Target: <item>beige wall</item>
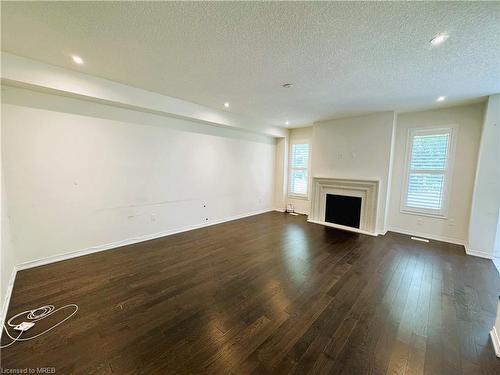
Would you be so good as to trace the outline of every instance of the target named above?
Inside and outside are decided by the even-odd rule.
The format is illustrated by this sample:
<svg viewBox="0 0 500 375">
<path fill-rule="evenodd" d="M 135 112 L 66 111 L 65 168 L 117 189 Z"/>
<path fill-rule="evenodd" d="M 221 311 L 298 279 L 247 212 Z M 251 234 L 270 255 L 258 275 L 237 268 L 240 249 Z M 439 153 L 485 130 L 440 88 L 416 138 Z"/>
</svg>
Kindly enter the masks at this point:
<svg viewBox="0 0 500 375">
<path fill-rule="evenodd" d="M 394 120 L 394 112 L 386 112 L 377 114 L 320 122 L 314 125 L 312 170 L 314 176 L 340 178 L 363 179 L 378 179 L 380 183 L 376 231 L 382 234 L 385 230 L 385 212 L 389 180 L 391 160 L 391 149 Z"/>
<path fill-rule="evenodd" d="M 398 114 L 397 119 L 392 181 L 388 218 L 390 230 L 400 231 L 431 238 L 435 238 L 458 243 L 466 243 L 475 173 L 484 111 L 484 103 L 419 112 Z M 409 128 L 420 127 L 437 127 L 458 124 L 458 134 L 455 153 L 455 160 L 452 175 L 449 210 L 447 219 L 431 217 L 400 212 L 400 206 L 404 174 L 407 136 Z"/>
</svg>

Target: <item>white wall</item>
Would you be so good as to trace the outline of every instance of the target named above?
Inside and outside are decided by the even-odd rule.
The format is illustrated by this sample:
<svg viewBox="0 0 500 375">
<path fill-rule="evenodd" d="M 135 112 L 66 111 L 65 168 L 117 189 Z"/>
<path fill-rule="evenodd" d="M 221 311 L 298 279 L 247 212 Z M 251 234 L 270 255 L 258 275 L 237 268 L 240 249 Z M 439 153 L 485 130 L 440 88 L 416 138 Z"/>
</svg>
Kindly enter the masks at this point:
<svg viewBox="0 0 500 375">
<path fill-rule="evenodd" d="M 8 303 L 5 299 L 11 286 L 10 284 L 13 280 L 12 278 L 16 262 L 13 244 L 12 243 L 10 233 L 10 227 L 9 218 L 5 202 L 6 202 L 5 189 L 2 188 L 2 199 L 1 226 L 1 240 L 0 263 L 0 271 L 1 275 L 0 280 L 1 285 L 0 312 L 0 324 L 2 323 L 6 312 L 4 309 Z"/>
<path fill-rule="evenodd" d="M 0 235 L 0 314 L 0 327 L 3 327 L 3 321 L 6 313 L 5 309 L 9 302 L 5 299 L 8 294 L 8 292 L 15 265 L 15 256 L 10 235 L 10 224 L 6 204 L 6 192 L 4 186 L 3 163 L 0 169 L 1 190 L 0 201 L 0 209 L 1 213 L 0 218 L 1 222 L 0 223 L 1 228 Z M 2 132 L 0 128 L 0 141 Z M 0 151 L 1 149 L 1 140 L 0 142 Z"/>
<path fill-rule="evenodd" d="M 484 104 L 478 104 L 427 111 L 398 114 L 397 119 L 393 169 L 389 213 L 389 229 L 457 243 L 466 243 L 472 195 L 484 108 Z M 440 127 L 454 124 L 458 127 L 454 167 L 452 173 L 449 210 L 447 219 L 404 213 L 400 212 L 400 206 L 404 174 L 407 136 L 409 128 L 422 127 Z"/>
<path fill-rule="evenodd" d="M 480 146 L 470 220 L 469 231 L 468 252 L 470 252 L 487 257 L 492 257 L 495 252 L 495 241 L 498 245 L 500 239 L 496 239 L 497 233 L 497 228 L 500 228 L 499 219 L 500 195 L 500 94 L 489 97 L 485 114 Z"/>
<path fill-rule="evenodd" d="M 391 150 L 394 120 L 394 112 L 385 112 L 376 114 L 321 122 L 315 124 L 313 134 L 313 151 L 312 166 L 313 176 L 341 178 L 364 179 L 380 179 L 380 185 L 376 231 L 380 233 L 385 232 L 385 212 L 391 161 Z"/>
<path fill-rule="evenodd" d="M 291 156 L 291 147 L 293 143 L 309 143 L 311 152 L 310 159 L 309 169 L 309 173 L 308 198 L 301 198 L 291 197 L 287 195 L 287 204 L 293 204 L 295 212 L 303 214 L 309 214 L 310 210 L 311 183 L 312 179 L 312 158 L 311 160 L 313 149 L 312 151 L 313 126 L 309 127 L 297 128 L 290 129 L 290 139 L 288 147 L 288 152 Z M 289 189 L 289 181 L 287 181 L 287 193 Z M 288 173 L 290 168 L 290 164 L 288 164 Z M 290 163 L 290 160 L 287 161 Z"/>
<path fill-rule="evenodd" d="M 5 88 L 2 100 L 2 145 L 5 184 L 11 221 L 11 231 L 16 254 L 16 262 L 21 263 L 69 252 L 204 224 L 273 208 L 275 155 L 275 140 L 270 137 L 198 123 L 16 88 Z"/>
</svg>

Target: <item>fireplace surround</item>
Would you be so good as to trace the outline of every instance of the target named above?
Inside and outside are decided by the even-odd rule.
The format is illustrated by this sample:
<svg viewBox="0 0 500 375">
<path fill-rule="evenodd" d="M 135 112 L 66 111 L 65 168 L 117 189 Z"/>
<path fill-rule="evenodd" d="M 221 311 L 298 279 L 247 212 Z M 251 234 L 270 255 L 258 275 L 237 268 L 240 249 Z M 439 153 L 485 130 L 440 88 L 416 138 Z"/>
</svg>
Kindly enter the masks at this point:
<svg viewBox="0 0 500 375">
<path fill-rule="evenodd" d="M 377 236 L 376 228 L 379 184 L 379 179 L 358 179 L 336 178 L 314 177 L 312 183 L 311 210 L 307 221 L 336 228 Z M 326 210 L 327 195 L 332 195 L 361 198 L 361 209 L 359 221 L 359 228 L 327 222 L 325 218 Z"/>
</svg>

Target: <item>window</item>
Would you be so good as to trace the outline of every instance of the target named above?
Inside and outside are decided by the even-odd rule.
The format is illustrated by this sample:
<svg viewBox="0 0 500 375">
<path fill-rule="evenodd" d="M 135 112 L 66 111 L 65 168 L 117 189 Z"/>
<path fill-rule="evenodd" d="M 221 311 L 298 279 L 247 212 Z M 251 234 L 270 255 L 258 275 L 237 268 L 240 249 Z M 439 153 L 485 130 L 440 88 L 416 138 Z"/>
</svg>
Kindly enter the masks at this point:
<svg viewBox="0 0 500 375">
<path fill-rule="evenodd" d="M 307 197 L 308 193 L 308 183 L 309 155 L 310 147 L 308 143 L 296 143 L 291 145 L 290 172 L 290 195 L 298 197 Z"/>
<path fill-rule="evenodd" d="M 447 194 L 449 190 L 452 155 L 452 144 L 453 128 L 441 128 L 439 129 L 410 129 L 409 134 L 407 148 L 407 161 L 405 185 L 402 211 L 445 217 L 448 199 Z"/>
</svg>

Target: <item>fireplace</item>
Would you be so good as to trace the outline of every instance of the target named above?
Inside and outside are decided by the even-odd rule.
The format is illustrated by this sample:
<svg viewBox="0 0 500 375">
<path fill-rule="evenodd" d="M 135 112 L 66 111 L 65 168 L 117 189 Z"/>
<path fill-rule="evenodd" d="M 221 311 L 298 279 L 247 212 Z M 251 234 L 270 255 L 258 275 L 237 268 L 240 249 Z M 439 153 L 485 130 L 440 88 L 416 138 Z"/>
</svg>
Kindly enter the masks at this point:
<svg viewBox="0 0 500 375">
<path fill-rule="evenodd" d="M 377 235 L 376 227 L 378 199 L 379 180 L 329 178 L 313 177 L 311 204 L 311 210 L 308 221 L 324 225 L 371 235 Z"/>
</svg>

